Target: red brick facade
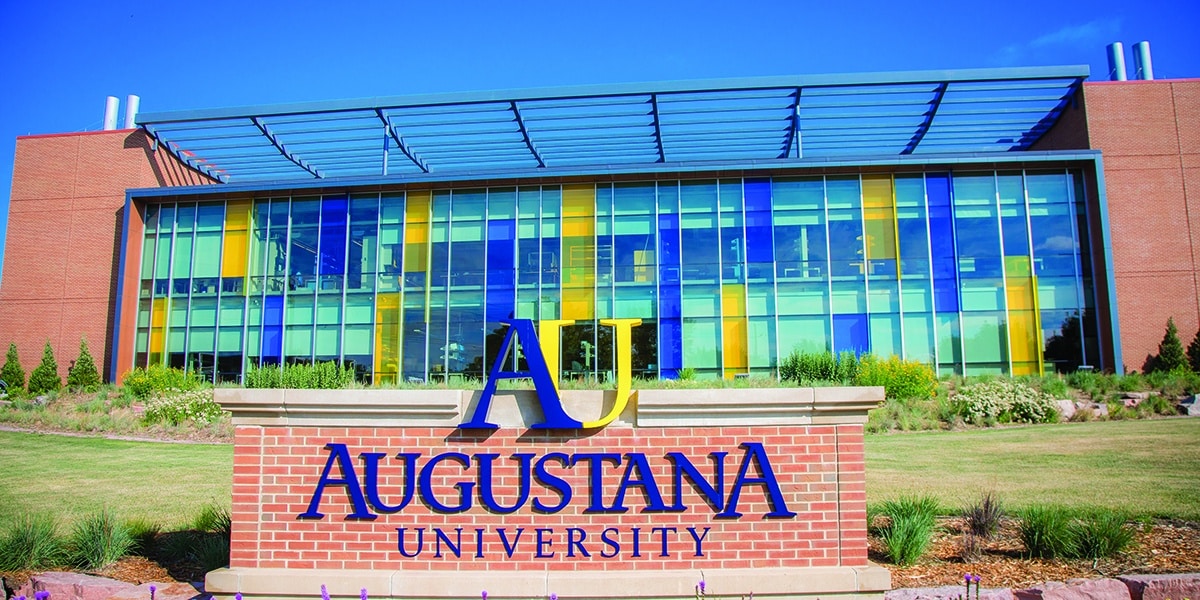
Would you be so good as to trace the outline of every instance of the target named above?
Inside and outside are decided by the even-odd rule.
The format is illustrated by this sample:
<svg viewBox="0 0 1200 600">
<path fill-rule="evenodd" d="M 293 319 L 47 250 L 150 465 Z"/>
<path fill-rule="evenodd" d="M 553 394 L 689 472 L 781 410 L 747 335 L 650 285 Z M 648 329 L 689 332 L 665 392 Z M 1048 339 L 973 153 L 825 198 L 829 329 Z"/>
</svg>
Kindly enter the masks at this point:
<svg viewBox="0 0 1200 600">
<path fill-rule="evenodd" d="M 1196 262 L 1200 244 L 1200 80 L 1095 82 L 1084 86 L 1087 116 L 1087 134 L 1092 148 L 1102 150 L 1124 361 L 1128 370 L 1141 370 L 1147 356 L 1156 353 L 1168 319 L 1173 317 L 1185 345 L 1200 327 L 1200 263 Z"/>
<path fill-rule="evenodd" d="M 665 570 L 759 568 L 855 567 L 867 565 L 863 426 L 844 425 L 645 428 L 609 427 L 593 434 L 560 434 L 505 427 L 488 436 L 465 435 L 453 428 L 237 427 L 234 462 L 232 568 L 508 571 Z M 532 482 L 526 506 L 511 514 L 493 514 L 479 506 L 478 488 L 471 511 L 452 515 L 435 512 L 416 498 L 402 511 L 369 521 L 343 519 L 353 510 L 343 487 L 328 486 L 320 504 L 321 520 L 297 519 L 305 512 L 330 454 L 325 443 L 345 443 L 362 480 L 361 452 L 386 453 L 379 467 L 379 492 L 385 502 L 396 503 L 405 483 L 397 452 L 421 452 L 423 462 L 442 452 L 499 453 L 495 474 L 498 503 L 512 504 L 517 486 L 516 462 L 507 458 L 515 453 L 644 453 L 667 505 L 674 502 L 667 452 L 683 452 L 710 482 L 713 475 L 709 452 L 725 452 L 725 485 L 727 494 L 743 458 L 742 442 L 762 442 L 789 509 L 798 515 L 790 518 L 763 518 L 770 509 L 764 485 L 746 485 L 737 506 L 741 519 L 718 518 L 699 492 L 684 484 L 685 512 L 641 513 L 647 499 L 636 485 L 625 498 L 626 513 L 587 514 L 589 469 L 583 463 L 569 469 L 550 466 L 551 471 L 571 484 L 575 499 L 559 513 L 537 514 L 530 506 L 535 497 L 550 505 L 560 501 L 557 493 Z M 466 472 L 458 463 L 444 462 L 433 473 L 432 490 L 445 503 L 459 497 L 453 484 L 478 477 L 474 462 Z M 443 544 L 443 557 L 435 557 L 431 526 L 455 536 L 455 528 L 463 528 L 462 558 L 455 558 Z M 424 550 L 418 557 L 406 558 L 398 552 L 398 527 L 409 527 L 408 552 L 415 551 L 414 527 L 425 527 Z M 566 527 L 583 528 L 592 557 L 568 556 Z M 623 460 L 620 467 L 606 466 L 603 472 L 604 504 L 610 506 L 626 467 Z M 497 527 L 526 529 L 510 559 L 496 532 Z M 615 558 L 601 558 L 601 532 L 612 527 L 622 548 Z M 554 552 L 554 557 L 536 558 L 536 528 L 554 528 L 543 553 Z M 703 557 L 695 557 L 695 543 L 686 528 L 711 528 L 703 540 Z M 656 527 L 675 527 L 676 532 L 666 532 L 668 556 L 663 557 L 661 536 L 651 530 Z M 640 529 L 640 557 L 632 557 L 632 528 Z M 476 528 L 484 529 L 483 558 L 476 557 Z"/>
<path fill-rule="evenodd" d="M 71 134 L 21 137 L 17 139 L 0 301 L 0 351 L 6 350 L 10 342 L 16 342 L 27 375 L 40 361 L 44 344 L 50 341 L 63 377 L 78 352 L 80 338 L 85 337 L 105 379 L 110 358 L 126 188 L 205 184 L 204 178 L 186 168 L 164 152 L 156 152 L 147 136 L 138 129 Z"/>
</svg>

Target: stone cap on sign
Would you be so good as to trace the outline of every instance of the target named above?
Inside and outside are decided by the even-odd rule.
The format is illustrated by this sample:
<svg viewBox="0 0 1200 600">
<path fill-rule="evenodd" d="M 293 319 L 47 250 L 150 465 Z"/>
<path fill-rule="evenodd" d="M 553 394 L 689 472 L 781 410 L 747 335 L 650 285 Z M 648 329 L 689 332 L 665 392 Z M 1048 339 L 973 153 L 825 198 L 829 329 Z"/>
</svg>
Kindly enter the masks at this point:
<svg viewBox="0 0 1200 600">
<path fill-rule="evenodd" d="M 867 411 L 884 401 L 884 387 L 818 387 L 814 388 L 761 388 L 651 389 L 635 390 L 623 413 L 608 427 L 678 427 L 861 424 L 867 421 Z M 481 396 L 480 390 L 408 390 L 362 389 L 319 390 L 216 388 L 213 398 L 233 415 L 234 425 L 368 427 L 456 427 L 474 412 Z M 529 427 L 542 421 L 541 406 L 533 390 L 501 390 L 494 393 L 487 420 L 501 427 Z M 600 419 L 615 405 L 615 390 L 565 390 L 560 393 L 564 412 L 583 422 Z"/>
</svg>

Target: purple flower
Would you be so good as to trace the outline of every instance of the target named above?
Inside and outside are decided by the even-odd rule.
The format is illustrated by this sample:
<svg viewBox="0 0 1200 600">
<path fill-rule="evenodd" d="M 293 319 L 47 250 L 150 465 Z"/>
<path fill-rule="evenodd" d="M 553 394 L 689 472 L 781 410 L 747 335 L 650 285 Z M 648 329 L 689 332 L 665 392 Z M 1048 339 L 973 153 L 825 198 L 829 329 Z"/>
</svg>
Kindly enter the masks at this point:
<svg viewBox="0 0 1200 600">
<path fill-rule="evenodd" d="M 981 581 L 981 576 L 977 574 L 976 574 L 974 575 L 973 576 L 973 582 L 977 584 Z"/>
<path fill-rule="evenodd" d="M 243 597 L 241 592 L 237 592 L 235 595 L 235 600 L 243 600 Z"/>
<path fill-rule="evenodd" d="M 704 580 L 700 580 L 698 585 L 700 590 L 703 593 L 705 591 L 706 585 Z"/>
<path fill-rule="evenodd" d="M 37 591 L 34 596 L 35 600 L 43 600 L 47 599 L 50 595 L 48 591 Z"/>
<path fill-rule="evenodd" d="M 972 574 L 968 573 L 967 572 L 964 576 L 964 580 L 968 583 L 972 582 Z"/>
<path fill-rule="evenodd" d="M 487 600 L 488 596 L 488 592 L 485 590 L 483 590 L 481 594 L 482 598 L 482 600 Z"/>
<path fill-rule="evenodd" d="M 368 594 L 366 588 L 361 588 L 360 593 L 360 600 L 368 600 Z"/>
<path fill-rule="evenodd" d="M 27 600 L 27 597 L 24 595 L 19 595 L 21 596 L 17 596 L 17 600 Z"/>
<path fill-rule="evenodd" d="M 155 600 L 155 595 L 157 588 L 155 585 L 150 585 L 149 588 L 150 596 L 150 600 Z"/>
<path fill-rule="evenodd" d="M 558 600 L 558 597 L 556 593 L 551 593 L 549 597 L 549 600 Z"/>
<path fill-rule="evenodd" d="M 320 588 L 322 600 L 330 600 L 330 596 L 328 592 L 325 584 L 322 584 Z"/>
</svg>

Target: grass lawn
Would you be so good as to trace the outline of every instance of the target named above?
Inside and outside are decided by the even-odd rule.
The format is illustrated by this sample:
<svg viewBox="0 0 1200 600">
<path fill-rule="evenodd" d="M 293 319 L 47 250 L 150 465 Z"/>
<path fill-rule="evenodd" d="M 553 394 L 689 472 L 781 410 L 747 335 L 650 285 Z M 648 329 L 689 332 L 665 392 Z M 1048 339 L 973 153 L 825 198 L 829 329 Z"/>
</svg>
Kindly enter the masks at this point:
<svg viewBox="0 0 1200 600">
<path fill-rule="evenodd" d="M 902 494 L 931 493 L 949 509 L 965 508 L 987 490 L 995 491 L 1007 507 L 1014 508 L 1040 502 L 1057 503 L 1075 507 L 1098 506 L 1128 511 L 1137 516 L 1162 516 L 1200 520 L 1200 418 L 1093 422 L 959 431 L 866 436 L 867 502 L 876 503 Z"/>
<path fill-rule="evenodd" d="M 55 513 L 63 526 L 82 516 L 106 507 L 120 518 L 144 518 L 170 529 L 188 524 L 204 505 L 215 502 L 227 509 L 230 505 L 233 449 L 231 445 L 152 443 L 0 431 L 0 524 L 23 511 Z"/>
</svg>

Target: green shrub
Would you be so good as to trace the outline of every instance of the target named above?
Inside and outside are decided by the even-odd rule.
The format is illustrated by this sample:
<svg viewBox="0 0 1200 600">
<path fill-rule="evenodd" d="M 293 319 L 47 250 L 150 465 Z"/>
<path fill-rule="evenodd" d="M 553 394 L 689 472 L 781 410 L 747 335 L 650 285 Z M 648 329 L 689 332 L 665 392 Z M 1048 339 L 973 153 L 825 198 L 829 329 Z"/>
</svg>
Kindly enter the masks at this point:
<svg viewBox="0 0 1200 600">
<path fill-rule="evenodd" d="M 227 536 L 231 534 L 231 516 L 229 510 L 218 504 L 213 502 L 203 506 L 192 522 L 191 527 L 194 531 L 209 533 L 218 533 Z"/>
<path fill-rule="evenodd" d="M 814 353 L 795 350 L 780 362 L 780 377 L 785 380 L 792 381 L 800 384 L 827 381 L 849 384 L 853 382 L 859 370 L 859 358 L 852 352 L 846 351 L 835 356 L 829 351 Z"/>
<path fill-rule="evenodd" d="M 125 374 L 122 380 L 123 386 L 137 398 L 144 400 L 156 394 L 163 394 L 173 391 L 187 392 L 201 388 L 204 384 L 195 373 L 189 373 L 182 370 L 159 365 L 152 365 L 146 368 L 136 367 Z"/>
<path fill-rule="evenodd" d="M 1035 423 L 1052 422 L 1058 420 L 1058 414 L 1052 397 L 1029 386 L 1010 379 L 997 378 L 964 387 L 952 400 L 957 411 L 966 421 L 978 424 L 987 424 L 997 422 L 1022 422 Z"/>
<path fill-rule="evenodd" d="M 1200 331 L 1198 331 L 1196 335 L 1189 344 L 1186 352 L 1190 368 L 1194 372 L 1200 372 Z"/>
<path fill-rule="evenodd" d="M 155 540 L 161 531 L 161 526 L 157 523 L 144 519 L 132 519 L 125 522 L 124 527 L 134 542 L 133 546 L 130 548 L 129 553 L 144 556 L 148 556 L 152 552 Z"/>
<path fill-rule="evenodd" d="M 923 554 L 930 544 L 936 517 L 941 508 L 932 496 L 902 496 L 898 499 L 886 501 L 880 505 L 879 510 L 889 518 L 889 523 L 881 529 L 880 535 L 885 545 L 889 560 L 900 566 L 912 564 Z"/>
<path fill-rule="evenodd" d="M 98 569 L 108 566 L 128 554 L 135 544 L 135 540 L 125 528 L 107 510 L 86 517 L 77 522 L 74 527 L 70 539 L 72 562 L 78 566 L 89 569 Z"/>
<path fill-rule="evenodd" d="M 334 361 L 329 361 L 312 364 L 299 364 L 251 366 L 245 377 L 245 387 L 250 388 L 329 389 L 341 389 L 349 387 L 355 382 L 355 373 L 352 368 L 343 366 Z"/>
<path fill-rule="evenodd" d="M 915 563 L 924 553 L 929 546 L 935 522 L 933 518 L 918 514 L 913 514 L 893 518 L 891 523 L 881 535 L 889 558 L 894 564 L 905 566 Z"/>
<path fill-rule="evenodd" d="M 49 341 L 47 341 L 41 362 L 30 375 L 28 386 L 29 393 L 34 396 L 40 395 L 50 392 L 57 392 L 62 386 L 62 382 L 57 370 L 57 364 Z"/>
<path fill-rule="evenodd" d="M 229 566 L 230 554 L 230 541 L 228 537 L 217 535 L 207 535 L 199 538 L 192 553 L 192 557 L 200 566 L 202 571 L 211 571 Z"/>
<path fill-rule="evenodd" d="M 1004 514 L 1002 505 L 992 492 L 987 492 L 975 503 L 964 512 L 964 517 L 968 533 L 979 538 L 987 539 L 994 535 L 998 529 Z"/>
<path fill-rule="evenodd" d="M 1158 352 L 1153 361 L 1152 371 L 1173 372 L 1188 369 L 1188 360 L 1178 336 L 1178 330 L 1174 323 L 1173 318 L 1169 318 L 1164 336 L 1158 348 Z"/>
<path fill-rule="evenodd" d="M 24 389 L 25 385 L 25 373 L 19 361 L 17 349 L 15 343 L 10 343 L 5 362 L 2 368 L 0 368 L 0 379 L 6 383 L 10 394 L 14 394 Z"/>
<path fill-rule="evenodd" d="M 166 395 L 157 395 L 149 399 L 146 403 L 142 421 L 148 424 L 164 423 L 174 426 L 190 421 L 201 425 L 214 422 L 220 419 L 222 415 L 222 409 L 213 399 L 212 389 L 199 389 L 186 392 Z"/>
<path fill-rule="evenodd" d="M 1074 557 L 1095 559 L 1111 557 L 1123 551 L 1133 542 L 1134 532 L 1132 528 L 1126 526 L 1127 515 L 1118 512 L 1096 511 L 1082 515 L 1070 524 L 1070 534 L 1073 541 Z"/>
<path fill-rule="evenodd" d="M 696 377 L 696 370 L 691 367 L 680 368 L 677 372 L 677 379 L 681 381 L 693 381 Z"/>
<path fill-rule="evenodd" d="M 1178 413 L 1174 404 L 1168 399 L 1161 395 L 1152 395 L 1137 406 L 1137 412 L 1143 416 L 1157 415 L 1164 416 L 1172 416 Z"/>
<path fill-rule="evenodd" d="M 946 401 L 944 397 L 922 400 L 905 400 L 887 399 L 880 406 L 869 411 L 866 430 L 871 433 L 878 433 L 896 430 L 903 431 L 917 431 L 942 429 L 948 421 L 946 417 Z"/>
<path fill-rule="evenodd" d="M 67 384 L 68 388 L 89 393 L 94 392 L 99 388 L 102 382 L 92 356 L 88 349 L 86 339 L 81 339 L 79 356 L 68 371 Z"/>
<path fill-rule="evenodd" d="M 1036 558 L 1068 558 L 1076 555 L 1075 539 L 1072 533 L 1072 513 L 1062 506 L 1044 505 L 1033 505 L 1020 512 L 1020 535 L 1028 556 Z"/>
<path fill-rule="evenodd" d="M 54 517 L 48 514 L 22 514 L 10 522 L 0 533 L 0 571 L 11 571 L 48 568 L 62 565 L 67 558 L 62 540 L 58 536 L 57 523 Z"/>
<path fill-rule="evenodd" d="M 858 374 L 860 363 L 860 359 L 854 352 L 848 351 L 844 351 L 838 354 L 833 380 L 843 382 L 850 382 L 854 381 Z"/>
<path fill-rule="evenodd" d="M 853 380 L 855 385 L 864 386 L 881 386 L 885 388 L 886 397 L 902 400 L 915 399 L 927 399 L 935 396 L 937 388 L 937 378 L 932 368 L 921 362 L 902 359 L 894 355 L 885 360 L 881 360 L 869 354 L 859 361 L 856 375 Z"/>
</svg>

